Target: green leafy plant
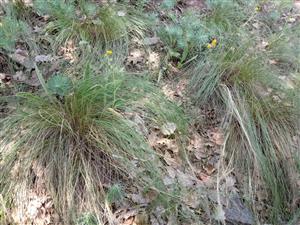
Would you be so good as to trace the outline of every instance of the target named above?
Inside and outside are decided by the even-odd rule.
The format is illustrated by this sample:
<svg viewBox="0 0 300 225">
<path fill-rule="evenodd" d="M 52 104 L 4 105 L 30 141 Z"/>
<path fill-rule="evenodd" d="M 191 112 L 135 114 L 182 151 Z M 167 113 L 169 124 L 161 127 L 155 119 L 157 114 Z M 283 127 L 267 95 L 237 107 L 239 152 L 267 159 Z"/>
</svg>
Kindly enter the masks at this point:
<svg viewBox="0 0 300 225">
<path fill-rule="evenodd" d="M 203 46 L 208 43 L 211 37 L 206 28 L 202 26 L 199 16 L 193 12 L 189 12 L 179 18 L 175 17 L 171 12 L 170 17 L 170 21 L 159 28 L 158 33 L 160 38 L 167 47 L 167 58 L 174 59 L 178 61 L 178 65 L 180 66 L 196 56 L 197 52 L 201 51 Z"/>
<path fill-rule="evenodd" d="M 73 92 L 64 96 L 63 102 L 51 95 L 24 93 L 17 94 L 22 101 L 16 112 L 4 120 L 2 132 L 7 132 L 1 143 L 1 149 L 0 153 L 3 158 L 1 165 L 0 191 L 3 196 L 14 196 L 16 192 L 23 188 L 27 190 L 33 184 L 35 175 L 32 171 L 33 163 L 44 169 L 46 186 L 54 201 L 55 207 L 65 223 L 72 223 L 77 220 L 78 216 L 87 211 L 96 216 L 97 222 L 105 221 L 103 210 L 103 205 L 105 197 L 105 189 L 117 182 L 128 183 L 132 182 L 148 189 L 153 189 L 159 193 L 166 190 L 160 177 L 162 173 L 160 162 L 156 154 L 147 144 L 142 134 L 136 131 L 135 124 L 125 117 L 124 113 L 129 111 L 142 110 L 148 115 L 149 121 L 153 123 L 160 121 L 165 117 L 155 115 L 156 109 L 151 109 L 151 102 L 158 98 L 162 102 L 169 102 L 158 95 L 158 91 L 145 81 L 137 82 L 139 78 L 110 71 L 107 75 L 97 76 L 89 76 L 74 83 Z M 175 118 L 185 118 L 181 115 L 174 116 L 174 109 L 178 107 L 170 105 L 172 107 L 163 109 L 167 118 L 171 116 Z M 18 165 L 18 175 L 12 176 L 12 170 Z"/>
<path fill-rule="evenodd" d="M 55 75 L 48 80 L 47 84 L 47 88 L 49 91 L 51 93 L 62 97 L 65 96 L 70 93 L 73 87 L 73 85 L 71 79 L 65 76 L 61 75 Z"/>
</svg>

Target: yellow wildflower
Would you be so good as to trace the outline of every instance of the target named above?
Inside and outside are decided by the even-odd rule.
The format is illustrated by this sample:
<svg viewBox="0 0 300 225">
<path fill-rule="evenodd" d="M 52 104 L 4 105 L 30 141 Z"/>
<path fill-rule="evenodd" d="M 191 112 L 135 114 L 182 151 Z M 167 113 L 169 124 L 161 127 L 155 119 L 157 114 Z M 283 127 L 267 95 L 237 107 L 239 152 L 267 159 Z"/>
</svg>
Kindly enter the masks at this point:
<svg viewBox="0 0 300 225">
<path fill-rule="evenodd" d="M 0 27 L 4 26 L 3 25 L 0 21 Z"/>
<path fill-rule="evenodd" d="M 111 50 L 107 50 L 105 55 L 109 56 L 113 54 L 113 51 Z"/>
<path fill-rule="evenodd" d="M 262 10 L 261 6 L 256 6 L 255 9 L 256 12 L 260 12 Z"/>
<path fill-rule="evenodd" d="M 211 42 L 211 44 L 213 48 L 216 47 L 218 42 L 217 43 L 217 39 L 214 38 Z"/>
<path fill-rule="evenodd" d="M 216 38 L 214 38 L 214 40 L 213 38 L 211 42 L 207 44 L 207 48 L 209 49 L 214 48 L 217 46 L 218 42 Z"/>
</svg>

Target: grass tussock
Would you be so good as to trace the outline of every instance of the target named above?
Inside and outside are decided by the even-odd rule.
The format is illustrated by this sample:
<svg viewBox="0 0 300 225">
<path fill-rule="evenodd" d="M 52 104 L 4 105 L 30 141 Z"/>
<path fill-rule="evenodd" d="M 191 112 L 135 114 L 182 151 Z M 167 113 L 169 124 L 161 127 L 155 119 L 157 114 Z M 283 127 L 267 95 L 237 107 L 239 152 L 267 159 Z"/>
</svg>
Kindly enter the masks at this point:
<svg viewBox="0 0 300 225">
<path fill-rule="evenodd" d="M 268 208 L 270 218 L 276 223 L 287 219 L 294 213 L 286 209 L 293 209 L 293 200 L 299 196 L 294 181 L 297 170 L 295 159 L 295 152 L 299 151 L 299 147 L 295 147 L 292 140 L 299 128 L 299 82 L 299 64 L 298 60 L 300 52 L 297 47 L 299 31 L 297 26 L 286 26 L 278 33 L 253 30 L 252 23 L 259 21 L 266 26 L 265 20 L 260 20 L 259 12 L 251 14 L 242 14 L 247 17 L 243 19 L 230 16 L 236 13 L 239 15 L 246 8 L 242 3 L 228 4 L 224 2 L 224 7 L 220 2 L 212 12 L 229 8 L 231 13 L 219 13 L 207 15 L 205 23 L 212 22 L 211 31 L 220 42 L 215 48 L 208 49 L 193 67 L 190 87 L 195 101 L 199 104 L 213 103 L 220 114 L 226 113 L 230 116 L 224 122 L 224 128 L 228 133 L 229 137 L 226 143 L 226 153 L 237 173 L 245 174 L 247 178 L 243 182 L 248 185 L 249 192 L 244 196 L 252 203 L 254 212 L 258 202 L 265 201 L 264 207 Z M 256 195 L 263 189 L 267 194 L 266 199 L 261 199 Z M 284 57 L 293 55 L 297 57 Z"/>
<path fill-rule="evenodd" d="M 47 23 L 45 30 L 47 34 L 56 36 L 53 45 L 56 48 L 65 44 L 67 41 L 72 40 L 77 42 L 84 41 L 88 42 L 94 45 L 98 43 L 100 47 L 107 48 L 111 46 L 114 46 L 118 48 L 128 45 L 129 37 L 135 36 L 141 38 L 147 26 L 146 20 L 141 13 L 131 7 L 127 7 L 126 4 L 116 3 L 102 3 L 100 6 L 95 3 L 84 1 L 67 1 L 65 2 L 57 0 L 53 1 L 44 1 L 36 0 L 34 3 L 34 8 L 42 15 L 49 14 L 51 22 Z"/>
<path fill-rule="evenodd" d="M 145 138 L 136 129 L 134 123 L 125 117 L 124 113 L 133 110 L 134 106 L 143 109 L 150 121 L 155 122 L 160 122 L 176 112 L 176 107 L 160 110 L 160 114 L 156 114 L 157 110 L 152 108 L 147 102 L 151 100 L 153 93 L 149 92 L 153 87 L 146 88 L 136 81 L 133 87 L 129 74 L 125 77 L 114 72 L 106 76 L 96 77 L 87 77 L 74 83 L 72 90 L 56 97 L 52 95 L 23 93 L 18 94 L 21 101 L 17 111 L 3 122 L 4 126 L 2 131 L 5 137 L 1 144 L 1 156 L 3 160 L 0 166 L 1 175 L 0 186 L 1 194 L 8 202 L 13 199 L 16 193 L 22 189 L 28 189 L 34 184 L 35 176 L 32 165 L 36 165 L 44 171 L 46 185 L 55 203 L 55 207 L 61 215 L 62 220 L 66 223 L 72 223 L 83 213 L 87 212 L 95 215 L 98 222 L 104 222 L 104 208 L 105 193 L 107 188 L 119 182 L 126 184 L 133 182 L 137 185 L 149 190 L 153 190 L 159 193 L 164 191 L 164 186 L 160 177 L 163 173 L 157 156 L 146 143 Z M 141 94 L 148 97 L 139 104 Z M 162 116 L 164 111 L 167 117 Z"/>
<path fill-rule="evenodd" d="M 9 15 L 9 14 L 2 18 L 0 28 L 0 48 L 6 50 L 6 51 L 10 51 L 14 49 L 16 42 L 23 38 L 28 36 L 27 31 L 28 27 L 27 27 L 26 23 L 23 22 L 18 20 L 17 18 L 12 15 Z"/>
</svg>

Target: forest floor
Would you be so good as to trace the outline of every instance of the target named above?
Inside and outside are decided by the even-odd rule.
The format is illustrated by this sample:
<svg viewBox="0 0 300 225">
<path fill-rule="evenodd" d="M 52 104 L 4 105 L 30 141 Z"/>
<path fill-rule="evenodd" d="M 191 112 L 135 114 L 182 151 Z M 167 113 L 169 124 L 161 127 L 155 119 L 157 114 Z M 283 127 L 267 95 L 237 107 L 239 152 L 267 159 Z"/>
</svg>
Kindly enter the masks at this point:
<svg viewBox="0 0 300 225">
<path fill-rule="evenodd" d="M 0 1 L 0 116 L 1 120 L 0 175 L 0 224 L 42 225 L 51 224 L 75 224 L 88 225 L 105 224 L 128 225 L 251 224 L 270 224 L 295 225 L 300 224 L 300 131 L 299 127 L 300 81 L 300 1 L 276 1 L 169 0 L 131 1 L 91 1 L 28 0 Z M 92 107 L 101 110 L 105 108 L 106 117 L 93 111 Z M 82 82 L 91 75 L 96 77 L 92 84 Z M 80 154 L 73 159 L 73 151 L 86 151 L 88 156 Z M 99 166 L 93 156 L 108 161 Z M 92 122 L 102 118 L 103 129 Z M 98 86 L 104 92 L 95 93 L 90 90 Z M 113 120 L 120 117 L 126 126 Z M 61 145 L 64 149 L 67 153 L 57 153 Z M 91 106 L 84 105 L 91 99 L 95 100 Z M 141 148 L 145 152 L 143 156 L 138 155 Z M 70 122 L 71 132 L 64 121 Z M 71 136 L 75 138 L 65 142 Z"/>
</svg>

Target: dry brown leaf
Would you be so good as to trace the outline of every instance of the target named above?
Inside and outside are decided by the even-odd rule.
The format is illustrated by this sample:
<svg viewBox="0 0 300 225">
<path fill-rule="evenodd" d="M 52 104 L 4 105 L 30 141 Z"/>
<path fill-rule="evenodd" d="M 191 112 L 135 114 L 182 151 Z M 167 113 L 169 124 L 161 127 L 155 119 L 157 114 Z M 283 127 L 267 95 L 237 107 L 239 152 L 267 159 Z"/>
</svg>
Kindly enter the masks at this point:
<svg viewBox="0 0 300 225">
<path fill-rule="evenodd" d="M 157 144 L 161 146 L 160 147 L 168 149 L 166 150 L 170 150 L 174 153 L 176 154 L 179 153 L 179 149 L 178 145 L 177 145 L 175 140 L 171 139 L 163 138 L 157 140 Z"/>
<path fill-rule="evenodd" d="M 150 52 L 148 56 L 147 62 L 150 70 L 154 70 L 154 71 L 159 69 L 160 67 L 160 57 L 159 53 L 155 52 Z"/>
<path fill-rule="evenodd" d="M 157 136 L 158 134 L 152 130 L 148 136 L 148 137 L 147 139 L 150 146 L 153 147 L 157 146 L 158 136 Z"/>
<path fill-rule="evenodd" d="M 166 151 L 164 155 L 164 159 L 169 166 L 176 166 L 177 164 L 176 160 L 173 158 L 172 157 L 170 153 Z"/>
<path fill-rule="evenodd" d="M 73 40 L 69 40 L 64 47 L 60 47 L 58 54 L 63 56 L 63 58 L 71 63 L 74 63 L 78 61 L 78 58 L 76 54 L 77 48 Z"/>
<path fill-rule="evenodd" d="M 152 202 L 153 201 L 158 197 L 159 193 L 155 190 L 152 189 L 150 190 L 145 193 L 145 197 L 147 198 L 148 202 Z"/>
<path fill-rule="evenodd" d="M 277 65 L 278 63 L 278 61 L 273 59 L 270 59 L 269 62 L 269 64 L 273 65 Z"/>
<path fill-rule="evenodd" d="M 195 135 L 194 133 L 190 139 L 190 142 L 187 148 L 189 151 L 193 153 L 198 160 L 202 160 L 201 159 L 206 157 L 204 143 L 200 135 L 195 133 Z"/>
<path fill-rule="evenodd" d="M 126 14 L 126 12 L 124 11 L 119 10 L 121 11 L 117 11 L 117 15 L 120 17 L 124 17 Z"/>
<path fill-rule="evenodd" d="M 128 217 L 130 218 L 123 220 L 125 221 L 119 224 L 121 225 L 133 225 L 133 223 L 135 218 L 133 215 L 132 217 Z"/>
<path fill-rule="evenodd" d="M 135 49 L 131 50 L 126 60 L 126 66 L 130 67 L 134 67 L 138 65 L 139 64 L 143 63 L 145 59 L 145 52 L 141 51 L 143 50 L 138 49 Z"/>
<path fill-rule="evenodd" d="M 158 219 L 152 215 L 150 217 L 150 221 L 151 225 L 162 225 L 162 223 L 159 223 Z"/>
<path fill-rule="evenodd" d="M 133 225 L 149 225 L 149 215 L 145 212 L 141 212 L 135 216 L 135 221 L 134 219 Z"/>
<path fill-rule="evenodd" d="M 0 74 L 0 78 L 1 80 L 5 79 L 8 75 L 9 74 L 1 73 Z"/>
<path fill-rule="evenodd" d="M 144 44 L 147 45 L 153 45 L 157 44 L 160 40 L 159 37 L 146 37 L 144 40 Z"/>
<path fill-rule="evenodd" d="M 40 85 L 40 82 L 37 76 L 35 71 L 33 71 L 31 72 L 31 76 L 29 76 L 23 73 L 23 71 L 17 71 L 15 75 L 12 76 L 13 80 L 23 83 L 24 83 L 30 86 L 36 87 Z"/>
<path fill-rule="evenodd" d="M 128 198 L 129 196 L 133 202 L 139 204 L 145 204 L 149 203 L 149 200 L 144 197 L 141 193 L 137 193 L 139 194 L 128 194 Z"/>
<path fill-rule="evenodd" d="M 130 120 L 131 119 L 133 121 L 136 126 L 136 130 L 141 134 L 144 136 L 147 136 L 149 132 L 146 125 L 144 120 L 139 114 L 135 113 L 131 116 Z"/>
<path fill-rule="evenodd" d="M 24 75 L 23 71 L 17 71 L 15 75 L 12 76 L 12 77 L 14 80 L 22 82 L 26 80 L 27 77 Z"/>
<path fill-rule="evenodd" d="M 177 172 L 176 177 L 177 177 L 180 184 L 185 187 L 194 187 L 194 186 L 197 182 L 197 181 L 194 176 L 192 176 L 187 173 L 183 173 L 183 172 L 179 170 L 175 171 Z"/>
<path fill-rule="evenodd" d="M 207 175 L 204 173 L 201 172 L 197 174 L 197 178 L 201 180 L 202 182 L 207 183 L 211 181 L 211 177 Z"/>
<path fill-rule="evenodd" d="M 205 171 L 207 175 L 211 176 L 216 170 L 217 169 L 213 166 L 215 165 L 209 164 L 207 164 L 204 168 Z"/>
<path fill-rule="evenodd" d="M 270 44 L 266 41 L 263 41 L 259 43 L 257 47 L 258 47 L 258 49 L 262 51 L 266 51 L 266 49 L 269 45 Z"/>
<path fill-rule="evenodd" d="M 114 214 L 115 218 L 117 218 L 117 224 L 120 225 L 132 225 L 133 221 L 134 221 L 135 217 L 139 212 L 139 210 L 138 209 L 130 208 L 124 208 L 117 210 Z"/>
<path fill-rule="evenodd" d="M 174 100 L 175 98 L 175 90 L 173 89 L 172 88 L 170 85 L 167 84 L 162 87 L 162 91 L 164 94 L 165 95 L 171 100 Z"/>
<path fill-rule="evenodd" d="M 35 57 L 35 62 L 49 62 L 53 60 L 52 56 L 50 55 L 38 55 L 36 56 Z"/>
<path fill-rule="evenodd" d="M 206 7 L 205 2 L 204 0 L 186 0 L 182 1 L 184 2 L 186 6 L 192 8 L 192 9 L 196 9 L 200 10 Z"/>
<path fill-rule="evenodd" d="M 211 139 L 212 142 L 218 145 L 223 145 L 224 143 L 224 136 L 223 132 L 219 129 L 214 129 L 216 130 L 212 131 L 209 132 Z"/>
<path fill-rule="evenodd" d="M 173 180 L 176 176 L 176 169 L 170 166 L 167 166 L 166 169 L 168 173 L 168 174 Z"/>
<path fill-rule="evenodd" d="M 195 209 L 196 208 L 198 207 L 201 201 L 201 200 L 198 195 L 197 191 L 191 191 L 188 193 L 186 193 L 184 199 L 184 203 L 190 207 Z"/>
<path fill-rule="evenodd" d="M 30 78 L 27 79 L 23 82 L 26 83 L 28 85 L 35 87 L 36 87 L 41 85 L 39 80 L 35 71 L 32 71 L 31 74 Z"/>
<path fill-rule="evenodd" d="M 161 128 L 161 131 L 163 135 L 168 136 L 169 136 L 175 133 L 175 132 L 177 128 L 176 124 L 171 122 L 169 122 L 165 123 Z"/>
<path fill-rule="evenodd" d="M 12 79 L 12 75 L 4 73 L 0 73 L 0 83 L 3 83 L 7 85 L 9 85 L 12 83 L 10 82 Z"/>
<path fill-rule="evenodd" d="M 33 69 L 34 67 L 34 63 L 30 60 L 29 55 L 29 53 L 25 50 L 20 49 L 16 49 L 16 50 L 13 54 L 9 54 L 9 57 L 14 61 L 20 64 L 28 69 Z"/>
<path fill-rule="evenodd" d="M 185 95 L 183 94 L 185 89 L 186 89 L 188 82 L 186 79 L 183 79 L 177 84 L 176 89 L 176 96 L 182 97 Z"/>
</svg>

